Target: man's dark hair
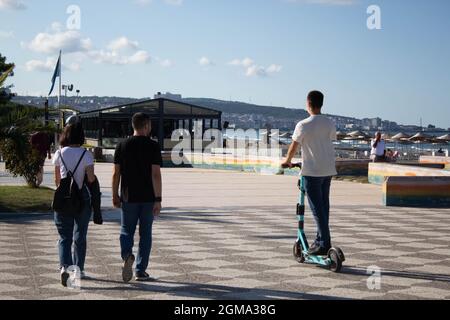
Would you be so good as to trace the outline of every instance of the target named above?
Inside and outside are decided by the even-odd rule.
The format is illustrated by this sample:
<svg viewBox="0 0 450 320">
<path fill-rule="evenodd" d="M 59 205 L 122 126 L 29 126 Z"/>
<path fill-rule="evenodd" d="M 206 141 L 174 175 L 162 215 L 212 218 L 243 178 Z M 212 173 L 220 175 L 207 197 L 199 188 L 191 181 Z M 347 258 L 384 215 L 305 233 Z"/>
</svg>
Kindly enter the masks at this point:
<svg viewBox="0 0 450 320">
<path fill-rule="evenodd" d="M 311 91 L 308 95 L 307 99 L 313 109 L 318 109 L 322 108 L 324 101 L 324 94 L 319 91 Z"/>
<path fill-rule="evenodd" d="M 83 145 L 85 142 L 85 135 L 81 123 L 77 122 L 79 123 L 67 125 L 64 129 L 64 130 L 60 138 L 60 144 L 62 147 L 66 147 L 72 145 Z"/>
<path fill-rule="evenodd" d="M 134 130 L 140 130 L 150 123 L 150 118 L 147 114 L 143 113 L 137 113 L 133 116 L 132 121 L 132 125 Z"/>
</svg>

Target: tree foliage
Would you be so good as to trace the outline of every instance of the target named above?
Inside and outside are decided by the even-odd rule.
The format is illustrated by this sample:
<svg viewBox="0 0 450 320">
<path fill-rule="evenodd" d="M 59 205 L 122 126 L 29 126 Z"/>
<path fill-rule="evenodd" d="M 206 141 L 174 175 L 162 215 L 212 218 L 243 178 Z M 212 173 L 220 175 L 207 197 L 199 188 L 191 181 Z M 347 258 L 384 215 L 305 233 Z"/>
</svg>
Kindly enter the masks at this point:
<svg viewBox="0 0 450 320">
<path fill-rule="evenodd" d="M 36 187 L 36 176 L 39 171 L 40 157 L 37 151 L 32 148 L 30 141 L 30 135 L 35 132 L 41 131 L 50 134 L 54 133 L 56 129 L 54 125 L 44 126 L 43 122 L 44 110 L 33 106 L 20 105 L 10 101 L 10 97 L 3 99 L 0 98 L 0 152 L 6 165 L 6 169 L 15 176 L 22 176 L 31 187 Z M 6 58 L 0 54 L 0 75 L 4 75 L 6 71 L 10 77 L 11 71 L 15 64 L 6 64 Z M 0 93 L 5 89 L 1 86 Z"/>
<path fill-rule="evenodd" d="M 6 80 L 8 77 L 13 75 L 13 71 L 15 66 L 13 63 L 7 63 L 6 61 L 6 57 L 5 57 L 0 54 L 0 105 L 8 102 L 11 100 L 12 96 L 10 92 L 10 88 L 13 86 L 9 86 L 5 87 L 4 84 Z"/>
</svg>

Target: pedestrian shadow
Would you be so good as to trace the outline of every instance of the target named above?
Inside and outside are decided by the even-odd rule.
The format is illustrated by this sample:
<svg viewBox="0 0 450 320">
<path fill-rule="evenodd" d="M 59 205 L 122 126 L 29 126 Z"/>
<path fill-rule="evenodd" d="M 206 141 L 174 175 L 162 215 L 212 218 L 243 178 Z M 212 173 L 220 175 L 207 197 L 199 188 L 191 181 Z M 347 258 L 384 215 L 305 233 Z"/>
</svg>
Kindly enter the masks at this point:
<svg viewBox="0 0 450 320">
<path fill-rule="evenodd" d="M 222 285 L 190 283 L 182 282 L 160 281 L 144 283 L 133 283 L 125 284 L 121 281 L 113 280 L 97 279 L 91 278 L 92 281 L 108 284 L 116 284 L 117 286 L 101 288 L 97 287 L 89 287 L 83 286 L 81 290 L 92 291 L 124 291 L 140 293 L 141 296 L 150 293 L 159 293 L 169 295 L 169 297 L 185 299 L 188 298 L 222 300 L 220 299 L 233 300 L 355 300 L 353 299 L 340 297 L 289 291 L 261 288 L 245 288 Z M 166 286 L 178 286 L 176 288 Z"/>
<path fill-rule="evenodd" d="M 0 222 L 5 224 L 16 225 L 23 225 L 32 224 L 38 221 L 45 220 L 53 220 L 54 213 L 0 213 Z"/>
<path fill-rule="evenodd" d="M 388 276 L 402 278 L 422 280 L 436 281 L 441 282 L 450 283 L 450 275 L 443 274 L 423 273 L 424 272 L 406 271 L 393 270 L 385 269 L 381 268 L 381 276 Z M 367 272 L 367 268 L 356 267 L 352 266 L 344 266 L 341 271 L 342 274 L 345 274 L 358 276 L 362 276 L 366 277 L 372 275 Z"/>
</svg>

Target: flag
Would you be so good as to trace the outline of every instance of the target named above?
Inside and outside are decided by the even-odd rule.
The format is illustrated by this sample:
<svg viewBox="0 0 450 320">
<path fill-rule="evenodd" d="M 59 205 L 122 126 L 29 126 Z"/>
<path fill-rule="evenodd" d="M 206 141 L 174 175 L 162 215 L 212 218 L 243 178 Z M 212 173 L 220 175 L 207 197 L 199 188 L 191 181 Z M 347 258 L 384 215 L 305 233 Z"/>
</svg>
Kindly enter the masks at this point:
<svg viewBox="0 0 450 320">
<path fill-rule="evenodd" d="M 50 96 L 53 91 L 55 85 L 56 79 L 56 78 L 61 77 L 61 51 L 59 55 L 59 56 L 55 69 L 52 79 L 52 85 L 49 93 L 48 96 Z"/>
</svg>

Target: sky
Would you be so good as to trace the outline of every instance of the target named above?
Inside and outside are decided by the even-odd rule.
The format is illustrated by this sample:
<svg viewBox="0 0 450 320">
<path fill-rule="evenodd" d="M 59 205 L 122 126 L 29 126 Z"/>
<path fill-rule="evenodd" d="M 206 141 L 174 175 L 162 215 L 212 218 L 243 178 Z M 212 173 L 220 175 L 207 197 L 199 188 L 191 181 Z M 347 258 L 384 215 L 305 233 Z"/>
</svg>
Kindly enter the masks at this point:
<svg viewBox="0 0 450 320">
<path fill-rule="evenodd" d="M 303 109 L 306 95 L 311 90 L 322 90 L 326 96 L 324 112 L 361 118 L 376 116 L 403 124 L 419 124 L 421 117 L 424 125 L 432 124 L 450 129 L 450 1 L 446 0 L 173 0 L 0 0 L 0 53 L 16 64 L 15 76 L 10 80 L 18 94 L 47 96 L 59 50 L 63 51 L 63 84 L 72 84 L 81 91 L 81 95 L 120 96 L 140 98 L 151 97 L 157 92 L 179 93 L 186 97 L 205 97 Z M 368 28 L 368 21 L 379 23 L 376 29 Z M 368 11 L 369 5 L 376 5 L 380 12 Z"/>
</svg>

